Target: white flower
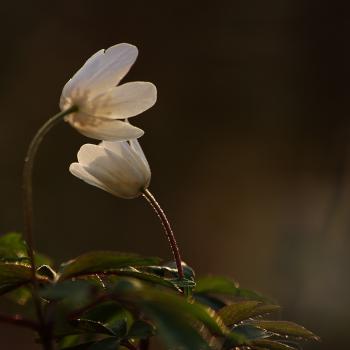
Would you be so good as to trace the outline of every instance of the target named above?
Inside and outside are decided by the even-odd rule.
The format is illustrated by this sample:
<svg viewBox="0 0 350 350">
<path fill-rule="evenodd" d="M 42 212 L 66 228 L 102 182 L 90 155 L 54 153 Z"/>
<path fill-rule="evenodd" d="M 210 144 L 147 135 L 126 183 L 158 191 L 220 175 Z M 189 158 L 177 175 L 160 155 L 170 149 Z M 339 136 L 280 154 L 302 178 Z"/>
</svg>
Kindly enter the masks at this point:
<svg viewBox="0 0 350 350">
<path fill-rule="evenodd" d="M 78 107 L 78 111 L 70 114 L 64 119 L 81 133 L 89 137 L 101 140 L 125 140 L 137 138 L 143 135 L 143 130 L 126 123 L 122 120 L 139 114 L 153 106 L 156 101 L 157 95 L 156 87 L 152 83 L 146 82 L 130 82 L 117 86 L 121 80 L 127 73 L 137 58 L 138 52 L 136 47 L 125 42 L 99 51 L 89 58 L 85 63 L 65 85 L 60 100 L 60 107 L 62 111 L 74 106 Z"/>
<path fill-rule="evenodd" d="M 77 155 L 78 162 L 71 164 L 69 169 L 72 174 L 91 185 L 95 186 L 112 194 L 118 197 L 129 199 L 130 198 L 135 198 L 141 195 L 143 190 L 148 188 L 151 177 L 151 173 L 149 165 L 141 148 L 137 140 L 126 141 L 103 141 L 98 145 L 86 144 L 81 147 Z"/>
</svg>

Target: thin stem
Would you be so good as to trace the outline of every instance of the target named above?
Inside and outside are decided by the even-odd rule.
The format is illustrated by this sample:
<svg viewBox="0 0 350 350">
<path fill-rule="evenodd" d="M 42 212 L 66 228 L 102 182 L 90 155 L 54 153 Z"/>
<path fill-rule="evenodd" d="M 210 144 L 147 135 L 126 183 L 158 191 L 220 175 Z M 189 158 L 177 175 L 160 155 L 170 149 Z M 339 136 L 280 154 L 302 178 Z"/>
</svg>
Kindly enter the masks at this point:
<svg viewBox="0 0 350 350">
<path fill-rule="evenodd" d="M 149 203 L 156 213 L 162 224 L 171 247 L 172 252 L 175 260 L 178 272 L 179 278 L 182 279 L 184 278 L 184 274 L 183 270 L 181 257 L 179 249 L 173 232 L 170 223 L 167 218 L 163 210 L 152 194 L 147 188 L 143 192 L 143 196 Z"/>
<path fill-rule="evenodd" d="M 35 330 L 38 330 L 39 326 L 36 322 L 20 317 L 22 316 L 17 315 L 11 316 L 13 315 L 8 315 L 0 314 L 0 322 L 3 323 L 11 324 L 16 326 L 28 328 Z"/>
<path fill-rule="evenodd" d="M 51 341 L 45 335 L 47 331 L 44 318 L 42 306 L 38 294 L 38 283 L 36 275 L 35 259 L 34 254 L 33 229 L 33 207 L 32 188 L 33 168 L 36 155 L 39 147 L 45 135 L 67 115 L 73 112 L 77 111 L 77 107 L 73 106 L 65 111 L 60 112 L 48 120 L 38 131 L 32 140 L 28 149 L 24 164 L 23 175 L 23 198 L 24 220 L 24 228 L 27 245 L 27 250 L 30 261 L 32 274 L 33 288 L 32 293 L 38 319 L 41 326 L 41 337 L 44 349 L 48 350 L 52 349 Z"/>
</svg>

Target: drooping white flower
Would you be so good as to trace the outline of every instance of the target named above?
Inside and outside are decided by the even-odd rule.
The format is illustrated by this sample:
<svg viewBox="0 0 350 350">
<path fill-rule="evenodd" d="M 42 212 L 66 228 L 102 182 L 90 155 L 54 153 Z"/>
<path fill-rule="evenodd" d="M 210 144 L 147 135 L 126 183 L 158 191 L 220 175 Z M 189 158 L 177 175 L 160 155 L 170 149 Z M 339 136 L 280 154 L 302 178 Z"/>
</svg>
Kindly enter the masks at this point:
<svg viewBox="0 0 350 350">
<path fill-rule="evenodd" d="M 141 195 L 143 190 L 147 189 L 149 185 L 151 177 L 151 173 L 149 165 L 140 145 L 136 139 L 128 141 L 103 141 L 98 145 L 90 144 L 86 144 L 81 147 L 77 155 L 78 162 L 71 164 L 69 169 L 72 174 L 91 185 L 95 186 L 116 196 L 127 199 L 135 198 Z"/>
<path fill-rule="evenodd" d="M 78 108 L 77 112 L 72 113 L 64 118 L 81 133 L 89 137 L 101 140 L 127 140 L 137 138 L 143 135 L 143 130 L 122 121 L 124 119 L 138 115 L 153 106 L 156 101 L 157 95 L 156 87 L 151 82 L 130 82 L 117 86 L 121 80 L 127 73 L 137 58 L 138 52 L 137 47 L 122 42 L 105 50 L 100 50 L 88 59 L 85 63 L 65 85 L 60 100 L 60 107 L 62 111 L 74 106 Z"/>
</svg>

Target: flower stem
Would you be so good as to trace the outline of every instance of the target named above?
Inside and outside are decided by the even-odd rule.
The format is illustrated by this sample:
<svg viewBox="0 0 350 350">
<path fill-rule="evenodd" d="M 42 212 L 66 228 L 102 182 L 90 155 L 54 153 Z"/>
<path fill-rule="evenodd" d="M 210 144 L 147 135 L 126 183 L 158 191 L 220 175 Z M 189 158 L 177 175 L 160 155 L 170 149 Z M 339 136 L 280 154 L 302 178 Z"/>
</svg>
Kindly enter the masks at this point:
<svg viewBox="0 0 350 350">
<path fill-rule="evenodd" d="M 33 168 L 36 155 L 39 147 L 45 135 L 67 115 L 73 112 L 77 111 L 77 107 L 74 106 L 57 114 L 48 120 L 38 131 L 30 143 L 24 163 L 22 188 L 23 190 L 24 227 L 25 236 L 27 244 L 27 251 L 30 261 L 31 266 L 33 287 L 32 291 L 37 317 L 41 327 L 40 335 L 44 349 L 48 350 L 52 349 L 51 341 L 45 336 L 46 330 L 46 326 L 42 307 L 38 293 L 38 282 L 36 276 L 33 235 L 33 207 L 32 188 Z"/>
<path fill-rule="evenodd" d="M 182 279 L 184 278 L 184 274 L 183 270 L 181 257 L 179 249 L 173 232 L 170 223 L 167 218 L 163 210 L 152 194 L 148 189 L 143 189 L 143 196 L 149 203 L 156 213 L 162 224 L 171 247 L 172 252 L 176 263 L 179 278 Z"/>
<path fill-rule="evenodd" d="M 10 324 L 21 327 L 29 328 L 34 330 L 38 330 L 38 324 L 32 320 L 26 319 L 18 315 L 13 315 L 15 316 L 9 315 L 0 314 L 0 323 L 5 323 Z"/>
</svg>

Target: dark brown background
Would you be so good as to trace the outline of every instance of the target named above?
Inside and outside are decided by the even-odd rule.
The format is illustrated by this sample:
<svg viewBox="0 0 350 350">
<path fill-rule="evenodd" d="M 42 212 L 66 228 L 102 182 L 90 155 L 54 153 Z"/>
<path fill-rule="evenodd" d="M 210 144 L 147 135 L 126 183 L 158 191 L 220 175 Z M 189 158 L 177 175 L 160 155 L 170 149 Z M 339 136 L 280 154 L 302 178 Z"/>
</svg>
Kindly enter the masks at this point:
<svg viewBox="0 0 350 350">
<path fill-rule="evenodd" d="M 349 322 L 349 262 L 350 224 L 349 121 L 347 97 L 349 91 L 348 74 L 349 10 L 342 2 L 284 0 L 266 1 L 257 0 L 199 1 L 72 1 L 16 1 L 2 3 L 0 28 L 1 56 L 0 102 L 1 106 L 0 131 L 1 170 L 0 177 L 0 231 L 22 230 L 20 181 L 23 159 L 30 139 L 41 124 L 58 110 L 58 101 L 63 85 L 91 54 L 119 42 L 130 42 L 140 47 L 139 59 L 126 79 L 152 81 L 158 86 L 159 96 L 156 106 L 142 115 L 134 118 L 133 122 L 147 131 L 141 141 L 153 170 L 152 188 L 172 220 L 185 259 L 200 274 L 214 273 L 233 277 L 246 286 L 275 297 L 284 307 L 283 317 L 303 323 L 322 337 L 322 344 L 306 344 L 305 349 L 345 348 Z M 121 200 L 81 182 L 69 174 L 68 167 L 80 145 L 89 141 L 63 123 L 46 139 L 38 157 L 35 176 L 36 241 L 39 249 L 55 257 L 57 263 L 91 249 L 111 249 L 170 257 L 168 246 L 156 218 L 142 200 Z M 1 349 L 35 349 L 30 335 L 24 336 L 12 328 L 1 325 L 0 332 Z"/>
</svg>

